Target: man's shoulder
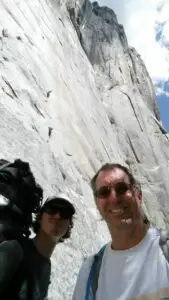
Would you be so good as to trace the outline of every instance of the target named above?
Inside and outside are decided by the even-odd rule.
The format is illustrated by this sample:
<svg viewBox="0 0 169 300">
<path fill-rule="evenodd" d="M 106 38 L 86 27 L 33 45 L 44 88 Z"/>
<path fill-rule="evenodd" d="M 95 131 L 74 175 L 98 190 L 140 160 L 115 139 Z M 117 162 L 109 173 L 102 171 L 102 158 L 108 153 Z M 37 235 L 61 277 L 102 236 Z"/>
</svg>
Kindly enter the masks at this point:
<svg viewBox="0 0 169 300">
<path fill-rule="evenodd" d="M 86 270 L 90 269 L 95 259 L 96 258 L 100 256 L 100 255 L 104 255 L 104 253 L 109 244 L 106 244 L 102 246 L 98 251 L 91 255 L 84 258 L 82 265 L 82 267 L 80 267 L 84 270 Z"/>
<path fill-rule="evenodd" d="M 43 260 L 47 262 L 50 262 L 50 259 L 48 259 L 41 255 L 37 249 L 34 241 L 34 238 L 31 238 L 24 240 L 22 244 L 23 249 L 26 255 L 27 253 L 31 259 L 34 257 L 36 257 L 36 259 Z"/>
<path fill-rule="evenodd" d="M 96 253 L 88 256 L 86 256 L 84 257 L 80 268 L 79 274 L 83 276 L 84 274 L 88 274 L 94 261 L 94 260 Z"/>
<path fill-rule="evenodd" d="M 84 257 L 83 259 L 82 266 L 86 267 L 91 265 L 93 261 L 96 254 L 97 253 L 93 254 L 89 256 Z"/>
<path fill-rule="evenodd" d="M 102 248 L 95 253 L 89 256 L 85 257 L 84 257 L 81 268 L 80 269 L 77 281 L 76 286 L 74 291 L 73 300 L 77 300 L 79 299 L 79 295 L 81 295 L 81 298 L 85 299 L 86 289 L 86 285 L 88 282 L 92 267 L 96 257 L 98 257 L 98 255 L 103 247 L 100 247 Z"/>
</svg>

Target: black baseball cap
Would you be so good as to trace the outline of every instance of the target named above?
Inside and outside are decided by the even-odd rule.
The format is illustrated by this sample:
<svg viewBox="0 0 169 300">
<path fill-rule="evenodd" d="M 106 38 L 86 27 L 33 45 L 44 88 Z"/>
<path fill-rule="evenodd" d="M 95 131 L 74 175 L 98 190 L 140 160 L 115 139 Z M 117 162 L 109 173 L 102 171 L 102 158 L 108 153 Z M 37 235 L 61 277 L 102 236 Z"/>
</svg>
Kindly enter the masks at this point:
<svg viewBox="0 0 169 300">
<path fill-rule="evenodd" d="M 75 209 L 73 205 L 71 203 L 69 198 L 63 193 L 58 193 L 57 195 L 47 198 L 47 199 L 41 208 L 41 213 L 44 212 L 51 214 L 53 214 L 57 212 L 58 211 L 60 212 L 62 217 L 67 219 L 71 219 L 72 217 L 75 213 Z"/>
</svg>

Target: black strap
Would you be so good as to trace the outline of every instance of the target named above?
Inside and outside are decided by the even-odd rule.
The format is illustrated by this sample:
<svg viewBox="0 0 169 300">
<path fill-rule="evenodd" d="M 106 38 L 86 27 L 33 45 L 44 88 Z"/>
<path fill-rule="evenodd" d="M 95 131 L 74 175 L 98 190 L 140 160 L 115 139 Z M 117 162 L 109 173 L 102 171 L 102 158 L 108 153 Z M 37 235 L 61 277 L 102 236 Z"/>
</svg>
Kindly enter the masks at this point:
<svg viewBox="0 0 169 300">
<path fill-rule="evenodd" d="M 0 292 L 1 292 L 7 287 L 9 283 L 16 274 L 18 270 L 23 259 L 23 255 L 24 255 L 21 247 L 19 243 L 15 240 L 12 240 L 8 241 L 4 241 L 0 243 L 0 267 L 1 265 L 0 272 Z"/>
<path fill-rule="evenodd" d="M 94 257 L 94 258 L 89 275 L 87 283 L 86 293 L 85 296 L 85 300 L 89 300 L 90 294 L 90 288 L 92 288 L 93 298 L 94 300 L 95 298 L 96 293 L 98 286 L 98 281 L 100 269 L 104 252 L 106 245 L 104 245 L 100 250 Z"/>
<path fill-rule="evenodd" d="M 167 261 L 169 264 L 169 231 L 161 229 L 159 229 L 160 238 L 159 243 L 160 246 Z"/>
<path fill-rule="evenodd" d="M 24 253 L 24 258 L 21 271 L 21 275 L 20 288 L 24 283 L 26 284 L 24 292 L 25 294 L 24 299 L 29 300 L 34 299 L 33 296 L 34 292 L 33 294 L 34 288 L 33 279 L 31 271 L 29 264 L 31 262 L 30 259 L 30 254 L 32 250 L 32 240 L 30 240 L 24 239 L 22 245 Z"/>
<path fill-rule="evenodd" d="M 95 257 L 95 259 L 93 267 L 93 274 L 95 274 L 95 276 L 93 276 L 91 284 L 93 295 L 95 295 L 98 287 L 98 282 L 100 270 L 103 257 L 104 251 L 106 247 L 106 246 L 107 245 L 103 246 L 99 252 Z"/>
<path fill-rule="evenodd" d="M 8 167 L 13 164 L 10 162 L 6 162 L 0 166 L 0 171 L 6 168 L 7 167 Z"/>
</svg>

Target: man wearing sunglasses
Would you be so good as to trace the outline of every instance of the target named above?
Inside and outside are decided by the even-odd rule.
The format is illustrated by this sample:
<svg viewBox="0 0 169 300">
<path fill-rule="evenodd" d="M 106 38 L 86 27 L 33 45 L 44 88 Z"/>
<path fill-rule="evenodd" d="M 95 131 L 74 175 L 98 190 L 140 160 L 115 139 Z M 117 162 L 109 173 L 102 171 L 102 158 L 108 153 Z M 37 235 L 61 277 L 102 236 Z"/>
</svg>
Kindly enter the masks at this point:
<svg viewBox="0 0 169 300">
<path fill-rule="evenodd" d="M 33 227 L 36 234 L 35 238 L 29 241 L 27 249 L 27 255 L 25 255 L 25 279 L 22 285 L 19 296 L 19 300 L 46 300 L 47 298 L 48 287 L 50 282 L 51 266 L 50 258 L 57 244 L 61 242 L 70 237 L 73 224 L 73 216 L 75 213 L 74 207 L 69 200 L 67 196 L 62 193 L 58 193 L 55 197 L 48 198 L 42 207 L 41 207 L 39 215 L 37 217 Z"/>
<path fill-rule="evenodd" d="M 125 167 L 119 164 L 106 164 L 98 171 L 91 181 L 91 185 L 93 192 L 96 205 L 102 217 L 106 221 L 111 237 L 111 241 L 107 244 L 95 255 L 87 259 L 82 266 L 77 281 L 76 287 L 74 293 L 73 300 L 117 300 L 135 299 L 139 300 L 148 299 L 169 299 L 169 263 L 161 245 L 161 238 L 159 230 L 151 226 L 148 220 L 143 213 L 141 206 L 142 204 L 142 197 L 141 188 L 129 170 Z"/>
</svg>

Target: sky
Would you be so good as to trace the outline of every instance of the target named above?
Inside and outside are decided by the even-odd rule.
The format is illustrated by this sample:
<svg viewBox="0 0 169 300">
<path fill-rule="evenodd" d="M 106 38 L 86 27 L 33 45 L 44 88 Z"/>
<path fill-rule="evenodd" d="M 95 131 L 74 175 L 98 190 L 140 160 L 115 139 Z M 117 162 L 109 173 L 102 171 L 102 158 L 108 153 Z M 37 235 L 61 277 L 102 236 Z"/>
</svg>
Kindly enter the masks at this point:
<svg viewBox="0 0 169 300">
<path fill-rule="evenodd" d="M 127 37 L 129 45 L 135 47 L 140 54 L 154 83 L 156 91 L 156 101 L 159 106 L 161 121 L 167 132 L 169 132 L 169 0 L 98 0 L 99 5 L 105 5 L 113 9 L 117 16 L 119 23 L 123 24 Z"/>
</svg>

